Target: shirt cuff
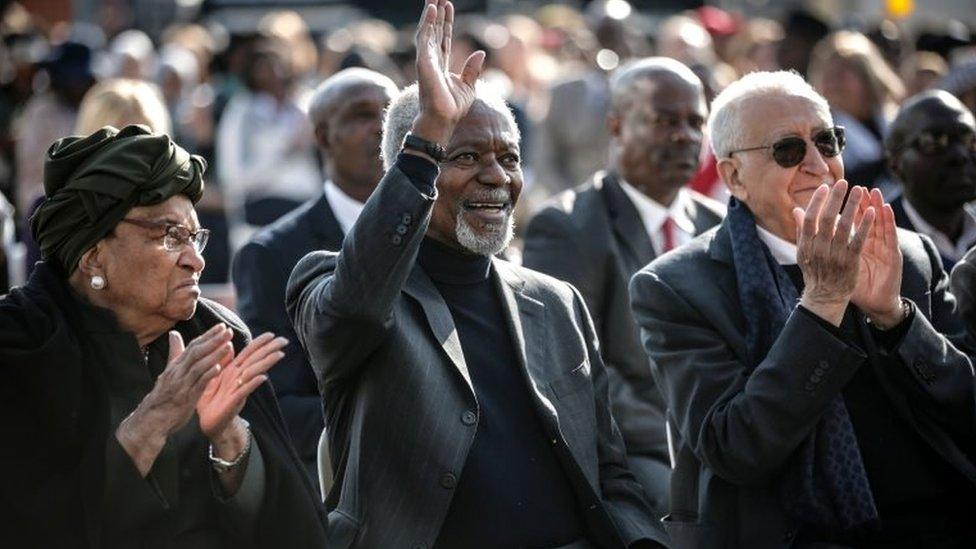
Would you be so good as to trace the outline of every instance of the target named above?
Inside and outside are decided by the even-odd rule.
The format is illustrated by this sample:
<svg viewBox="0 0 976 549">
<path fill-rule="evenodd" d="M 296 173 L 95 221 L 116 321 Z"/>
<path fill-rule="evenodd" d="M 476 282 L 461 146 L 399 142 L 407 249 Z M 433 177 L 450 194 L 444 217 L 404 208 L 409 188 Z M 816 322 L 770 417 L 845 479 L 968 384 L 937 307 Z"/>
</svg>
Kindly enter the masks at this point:
<svg viewBox="0 0 976 549">
<path fill-rule="evenodd" d="M 404 173 L 413 185 L 422 193 L 428 196 L 433 196 L 435 192 L 435 181 L 439 172 L 438 166 L 429 160 L 420 156 L 401 152 L 398 155 L 395 165 L 400 171 Z"/>
</svg>

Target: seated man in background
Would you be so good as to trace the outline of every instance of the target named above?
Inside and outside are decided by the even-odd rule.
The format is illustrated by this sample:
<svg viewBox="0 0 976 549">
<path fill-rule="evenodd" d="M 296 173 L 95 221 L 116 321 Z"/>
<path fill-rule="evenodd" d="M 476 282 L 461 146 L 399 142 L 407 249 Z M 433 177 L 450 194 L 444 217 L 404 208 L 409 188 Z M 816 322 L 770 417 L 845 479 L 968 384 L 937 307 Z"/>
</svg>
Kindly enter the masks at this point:
<svg viewBox="0 0 976 549">
<path fill-rule="evenodd" d="M 628 285 L 632 275 L 656 257 L 692 239 L 720 222 L 725 208 L 717 202 L 684 187 L 698 167 L 707 110 L 701 82 L 690 69 L 673 58 L 647 58 L 623 67 L 611 79 L 611 105 L 607 123 L 611 141 L 609 170 L 596 173 L 586 185 L 559 195 L 530 221 L 526 233 L 522 264 L 573 284 L 580 291 L 593 318 L 609 380 L 612 409 L 627 446 L 628 463 L 659 517 L 666 513 L 670 475 L 664 404 L 653 380 L 629 306 Z"/>
<path fill-rule="evenodd" d="M 317 250 L 337 251 L 384 172 L 380 156 L 380 140 L 383 112 L 398 88 L 387 76 L 366 69 L 351 68 L 336 73 L 317 87 L 310 100 L 309 117 L 315 133 L 316 143 L 325 162 L 326 179 L 323 193 L 257 233 L 235 256 L 232 276 L 238 297 L 238 309 L 243 320 L 254 333 L 269 331 L 286 337 L 290 342 L 284 350 L 286 356 L 270 375 L 278 396 L 283 415 L 296 448 L 313 479 L 317 478 L 317 455 L 318 443 L 324 424 L 321 399 L 314 373 L 295 335 L 285 309 L 285 287 L 294 265 L 307 253 Z"/>
<path fill-rule="evenodd" d="M 976 199 L 976 125 L 973 114 L 955 97 L 946 91 L 932 90 L 915 96 L 902 105 L 885 141 L 890 171 L 902 183 L 903 193 L 891 202 L 898 227 L 924 234 L 932 239 L 947 271 L 976 243 L 976 212 L 969 203 Z"/>
<path fill-rule="evenodd" d="M 960 329 L 937 251 L 928 237 L 896 229 L 893 212 L 877 189 L 850 188 L 843 179 L 843 132 L 833 124 L 827 102 L 794 72 L 750 73 L 717 95 L 708 126 L 721 177 L 734 196 L 723 224 L 677 251 L 657 259 L 631 280 L 632 305 L 654 376 L 667 404 L 676 463 L 672 476 L 670 516 L 664 521 L 674 547 L 774 547 L 803 546 L 966 547 L 976 536 L 971 510 L 976 502 L 976 469 L 971 458 L 976 434 L 973 364 L 942 335 Z"/>
<path fill-rule="evenodd" d="M 623 442 L 609 411 L 606 373 L 584 302 L 570 285 L 494 257 L 512 237 L 512 214 L 522 187 L 518 129 L 505 102 L 489 87 L 477 81 L 485 56 L 480 50 L 467 58 L 460 74 L 447 73 L 454 6 L 443 0 L 428 0 L 416 37 L 418 82 L 393 99 L 384 124 L 383 154 L 387 171 L 338 253 L 315 252 L 300 260 L 288 282 L 287 306 L 298 337 L 308 353 L 323 392 L 330 447 L 335 456 L 336 484 L 325 502 L 330 510 L 330 541 L 342 547 L 384 548 L 389 547 L 658 547 L 665 539 L 627 466 Z"/>
</svg>

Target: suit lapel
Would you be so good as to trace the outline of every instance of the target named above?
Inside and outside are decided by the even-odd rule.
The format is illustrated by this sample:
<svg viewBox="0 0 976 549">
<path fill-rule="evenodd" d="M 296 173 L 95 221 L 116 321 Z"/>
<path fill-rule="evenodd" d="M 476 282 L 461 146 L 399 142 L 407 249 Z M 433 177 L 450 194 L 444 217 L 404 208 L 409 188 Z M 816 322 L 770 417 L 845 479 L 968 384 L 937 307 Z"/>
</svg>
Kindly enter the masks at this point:
<svg viewBox="0 0 976 549">
<path fill-rule="evenodd" d="M 610 221 L 617 243 L 626 256 L 630 272 L 635 272 L 655 258 L 656 254 L 645 226 L 636 208 L 620 186 L 615 175 L 608 174 L 603 177 L 601 185 Z"/>
<path fill-rule="evenodd" d="M 311 209 L 309 218 L 312 230 L 319 243 L 323 248 L 332 250 L 340 247 L 344 237 L 342 230 L 326 197 L 324 192 Z"/>
<path fill-rule="evenodd" d="M 493 257 L 492 279 L 502 300 L 505 319 L 514 344 L 519 365 L 526 376 L 529 387 L 535 395 L 535 400 L 543 406 L 552 418 L 556 415 L 555 409 L 550 401 L 543 380 L 548 379 L 545 369 L 548 343 L 545 332 L 545 323 L 546 309 L 543 303 L 524 294 L 524 281 L 503 261 Z"/>
<path fill-rule="evenodd" d="M 459 372 L 472 394 L 475 394 L 472 381 L 465 361 L 458 333 L 448 306 L 430 279 L 419 265 L 413 268 L 403 290 L 420 304 L 436 339 Z"/>
</svg>

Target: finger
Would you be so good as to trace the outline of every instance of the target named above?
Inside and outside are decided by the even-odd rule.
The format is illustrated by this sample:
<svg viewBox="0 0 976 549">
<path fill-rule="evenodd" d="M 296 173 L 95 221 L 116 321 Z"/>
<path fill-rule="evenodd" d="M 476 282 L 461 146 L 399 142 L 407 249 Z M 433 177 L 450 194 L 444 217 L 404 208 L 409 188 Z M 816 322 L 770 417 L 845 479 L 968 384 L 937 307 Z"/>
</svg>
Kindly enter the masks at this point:
<svg viewBox="0 0 976 549">
<path fill-rule="evenodd" d="M 259 350 L 250 355 L 246 361 L 240 364 L 240 375 L 245 375 L 247 371 L 251 369 L 252 365 L 262 360 L 270 354 L 281 351 L 287 344 L 288 340 L 282 337 L 283 338 L 277 338 L 273 341 L 265 345 Z"/>
<path fill-rule="evenodd" d="M 243 362 L 247 360 L 249 356 L 266 344 L 274 339 L 274 334 L 270 332 L 266 332 L 249 342 L 237 356 L 233 362 L 233 367 L 239 367 Z"/>
<path fill-rule="evenodd" d="M 880 223 L 884 236 L 882 240 L 885 247 L 889 252 L 893 251 L 897 251 L 898 247 L 897 230 L 893 210 L 890 204 L 884 204 L 882 208 L 882 222 Z"/>
<path fill-rule="evenodd" d="M 436 0 L 427 0 L 419 22 L 415 42 L 417 50 L 419 56 L 430 40 L 433 30 L 433 25 L 436 18 Z"/>
<path fill-rule="evenodd" d="M 182 356 L 182 363 L 186 369 L 183 371 L 188 371 L 204 357 L 225 345 L 229 344 L 233 332 L 221 324 L 220 329 L 216 331 L 214 335 L 205 334 L 194 339 L 186 348 Z"/>
<path fill-rule="evenodd" d="M 817 220 L 825 202 L 830 188 L 824 183 L 814 192 L 805 211 L 802 228 L 802 233 L 805 240 L 811 240 L 816 236 L 818 229 L 817 224 Z"/>
<path fill-rule="evenodd" d="M 246 382 L 235 392 L 235 396 L 239 398 L 245 398 L 264 383 L 269 378 L 265 375 L 259 375 L 252 378 Z"/>
<path fill-rule="evenodd" d="M 461 79 L 464 83 L 473 88 L 476 84 L 477 80 L 481 74 L 486 54 L 481 49 L 471 54 L 466 60 L 461 72 Z"/>
<path fill-rule="evenodd" d="M 866 211 L 861 221 L 858 225 L 854 235 L 850 243 L 851 250 L 856 254 L 860 254 L 863 248 L 869 233 L 872 229 L 875 220 L 876 212 L 873 207 L 869 207 Z"/>
<path fill-rule="evenodd" d="M 247 368 L 241 371 L 239 379 L 247 380 L 256 375 L 264 373 L 277 363 L 285 356 L 283 352 L 279 351 L 276 351 L 249 364 Z"/>
<path fill-rule="evenodd" d="M 211 370 L 218 372 L 220 371 L 219 364 L 226 359 L 226 355 L 233 353 L 233 348 L 230 342 L 225 342 L 206 355 L 195 361 L 190 371 L 189 375 L 192 383 L 196 384 L 201 376 Z"/>
<path fill-rule="evenodd" d="M 438 0 L 436 7 L 437 9 L 436 16 L 433 28 L 435 42 L 440 49 L 443 43 L 444 25 L 446 14 L 446 0 Z"/>
<path fill-rule="evenodd" d="M 193 402 L 198 403 L 202 396 L 211 388 L 210 384 L 218 381 L 219 370 L 215 367 L 211 367 L 204 371 L 191 387 L 190 390 L 190 398 Z M 216 393 L 216 389 L 214 389 L 214 393 Z"/>
<path fill-rule="evenodd" d="M 838 180 L 830 189 L 826 204 L 822 210 L 818 222 L 818 233 L 828 238 L 833 237 L 838 214 L 840 213 L 847 191 L 848 186 L 845 180 Z"/>
<path fill-rule="evenodd" d="M 180 333 L 174 330 L 169 332 L 169 350 L 167 364 L 173 363 L 185 350 L 184 342 Z"/>
<path fill-rule="evenodd" d="M 797 245 L 799 245 L 802 237 L 802 228 L 804 220 L 804 210 L 799 207 L 793 207 L 792 213 L 794 220 L 796 228 L 796 239 Z"/>
<path fill-rule="evenodd" d="M 844 207 L 837 225 L 837 234 L 842 238 L 845 245 L 848 244 L 851 235 L 851 231 L 856 213 L 860 210 L 860 206 L 864 198 L 863 188 L 855 186 L 848 195 L 847 203 Z"/>
<path fill-rule="evenodd" d="M 443 68 L 446 72 L 449 66 L 452 47 L 453 26 L 454 16 L 454 8 L 453 3 L 448 1 L 445 6 L 445 16 L 443 26 L 441 43 Z"/>
</svg>

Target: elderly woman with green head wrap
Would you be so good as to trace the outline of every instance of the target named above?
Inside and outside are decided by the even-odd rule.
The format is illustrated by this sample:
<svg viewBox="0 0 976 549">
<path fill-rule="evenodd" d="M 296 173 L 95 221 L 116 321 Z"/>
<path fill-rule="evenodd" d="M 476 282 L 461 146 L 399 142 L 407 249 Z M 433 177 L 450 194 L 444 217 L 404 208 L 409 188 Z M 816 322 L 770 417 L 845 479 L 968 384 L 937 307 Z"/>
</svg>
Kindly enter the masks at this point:
<svg viewBox="0 0 976 549">
<path fill-rule="evenodd" d="M 289 441 L 265 372 L 281 358 L 284 340 L 267 333 L 252 340 L 245 326 L 231 311 L 200 296 L 198 280 L 205 263 L 200 254 L 209 234 L 200 226 L 193 206 L 203 193 L 204 160 L 142 126 L 128 126 L 120 131 L 108 126 L 86 137 L 67 137 L 52 144 L 45 160 L 45 199 L 30 221 L 42 257 L 28 283 L 0 301 L 0 465 L 6 477 L 0 489 L 0 547 L 41 547 L 323 547 L 325 531 L 321 505 Z"/>
</svg>

